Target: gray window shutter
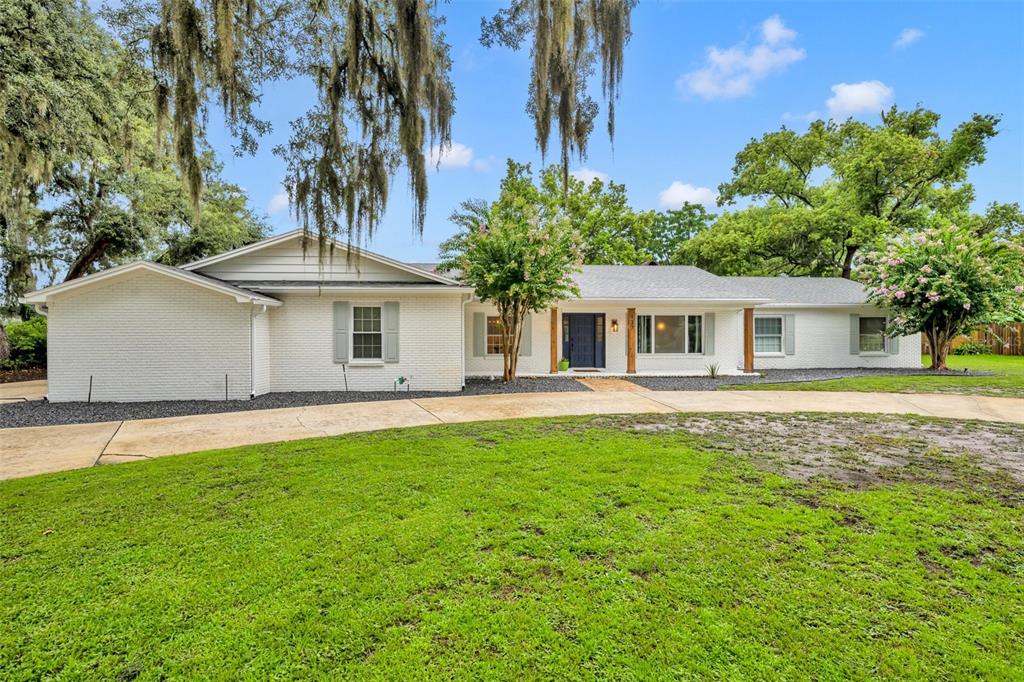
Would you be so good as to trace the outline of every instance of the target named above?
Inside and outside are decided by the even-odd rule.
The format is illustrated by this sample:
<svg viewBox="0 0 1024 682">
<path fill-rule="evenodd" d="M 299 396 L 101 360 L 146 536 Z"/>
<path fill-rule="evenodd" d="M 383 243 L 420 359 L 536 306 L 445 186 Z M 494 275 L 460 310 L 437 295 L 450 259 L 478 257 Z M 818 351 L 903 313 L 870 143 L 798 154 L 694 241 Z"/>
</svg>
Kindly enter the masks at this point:
<svg viewBox="0 0 1024 682">
<path fill-rule="evenodd" d="M 473 312 L 473 353 L 474 357 L 482 357 L 486 355 L 486 314 L 482 312 Z"/>
<path fill-rule="evenodd" d="M 898 336 L 894 336 L 887 339 L 888 346 L 888 350 L 889 354 L 895 355 L 899 354 L 899 342 L 900 340 Z"/>
<path fill-rule="evenodd" d="M 849 352 L 853 355 L 859 355 L 860 351 L 859 328 L 859 315 L 851 314 L 850 317 L 850 345 Z"/>
<path fill-rule="evenodd" d="M 703 347 L 704 351 L 704 355 L 715 355 L 715 312 L 707 312 L 703 314 L 704 342 Z"/>
<path fill-rule="evenodd" d="M 519 352 L 519 357 L 529 357 L 532 353 L 532 313 L 527 313 L 523 321 Z"/>
<path fill-rule="evenodd" d="M 346 363 L 349 359 L 349 322 L 351 318 L 351 310 L 349 301 L 335 301 L 333 304 L 333 340 L 334 362 L 339 363 Z"/>
<path fill-rule="evenodd" d="M 384 362 L 391 363 L 395 363 L 399 361 L 399 328 L 400 308 L 398 302 L 385 302 L 382 307 L 382 325 L 384 345 L 383 354 Z"/>
<path fill-rule="evenodd" d="M 786 355 L 795 355 L 795 315 L 793 314 L 783 315 L 784 341 L 784 351 Z"/>
</svg>

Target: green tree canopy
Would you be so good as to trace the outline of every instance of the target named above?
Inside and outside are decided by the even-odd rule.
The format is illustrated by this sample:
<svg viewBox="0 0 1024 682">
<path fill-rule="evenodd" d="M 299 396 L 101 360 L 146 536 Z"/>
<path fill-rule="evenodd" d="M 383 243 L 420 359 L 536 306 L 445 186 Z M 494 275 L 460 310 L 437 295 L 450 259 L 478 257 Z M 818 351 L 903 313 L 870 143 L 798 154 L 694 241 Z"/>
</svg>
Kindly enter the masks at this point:
<svg viewBox="0 0 1024 682">
<path fill-rule="evenodd" d="M 578 236 L 583 262 L 587 264 L 643 264 L 653 259 L 650 250 L 654 224 L 657 216 L 654 211 L 636 212 L 629 206 L 625 185 L 595 178 L 589 184 L 570 175 L 564 190 L 561 167 L 554 165 L 542 169 L 536 184 L 529 165 L 508 160 L 509 172 L 515 176 L 517 183 L 528 183 L 533 187 L 529 191 L 530 198 L 551 214 L 560 214 L 571 230 Z M 447 242 L 447 246 L 457 246 L 461 236 L 465 234 L 467 226 L 484 221 L 489 204 L 480 200 L 463 201 L 463 205 L 450 219 L 464 230 Z M 510 179 L 507 175 L 502 185 L 502 192 Z M 524 184 L 519 193 L 525 194 L 527 190 Z"/>
<path fill-rule="evenodd" d="M 4 113 L 0 141 L 0 185 L 9 190 L 0 194 L 0 260 L 4 287 L 3 310 L 9 314 L 19 310 L 18 297 L 37 285 L 37 275 L 53 281 L 72 278 L 137 257 L 160 258 L 167 262 L 206 255 L 209 249 L 232 248 L 262 237 L 267 224 L 249 208 L 242 190 L 220 179 L 221 166 L 208 150 L 198 160 L 207 181 L 199 199 L 203 211 L 198 219 L 175 162 L 164 152 L 170 137 L 157 129 L 151 101 L 154 79 L 77 1 L 57 0 L 42 7 L 29 0 L 0 5 L 5 20 L 0 28 L 3 78 L 0 82 L 0 112 Z"/>
<path fill-rule="evenodd" d="M 572 230 L 579 235 L 584 264 L 638 264 L 647 262 L 653 258 L 649 250 L 656 216 L 654 211 L 636 212 L 629 206 L 625 185 L 594 178 L 589 184 L 570 175 L 566 186 L 559 166 L 549 166 L 540 175 L 540 190 L 543 201 L 553 206 L 560 204 Z"/>
<path fill-rule="evenodd" d="M 73 279 L 132 259 L 145 258 L 176 265 L 261 240 L 270 230 L 265 217 L 254 212 L 241 188 L 220 178 L 221 166 L 209 151 L 200 160 L 206 178 L 200 198 L 201 211 L 197 217 L 173 163 L 168 158 L 155 158 L 146 163 L 141 159 L 127 167 L 113 159 L 109 165 L 98 162 L 71 164 L 56 174 L 43 195 L 49 208 L 36 210 L 35 247 L 29 254 L 36 268 L 50 273 L 51 278 Z M 145 134 L 139 141 L 141 147 L 151 137 Z"/>
<path fill-rule="evenodd" d="M 126 112 L 115 104 L 120 77 L 117 45 L 98 25 L 89 9 L 75 0 L 16 0 L 0 3 L 0 276 L 4 282 L 0 310 L 8 314 L 18 308 L 17 297 L 34 285 L 31 251 L 38 238 L 30 213 L 40 198 L 40 191 L 70 159 L 93 159 L 118 146 L 118 155 L 129 155 L 129 150 L 122 144 L 130 127 L 121 116 Z"/>
<path fill-rule="evenodd" d="M 698 204 L 684 203 L 680 208 L 657 213 L 654 217 L 651 234 L 649 252 L 659 263 L 673 262 L 677 252 L 683 244 L 707 228 L 715 216 L 708 213 L 704 207 Z"/>
<path fill-rule="evenodd" d="M 840 124 L 816 120 L 803 135 L 785 128 L 751 141 L 736 157 L 732 180 L 719 186 L 719 204 L 730 205 L 742 198 L 758 203 L 733 214 L 725 214 L 711 227 L 683 246 L 679 257 L 717 272 L 730 273 L 749 261 L 748 274 L 780 273 L 851 276 L 858 251 L 883 235 L 897 235 L 927 221 L 933 212 L 949 215 L 966 212 L 975 195 L 967 178 L 968 169 L 984 161 L 987 141 L 995 135 L 999 117 L 978 114 L 956 127 L 947 139 L 938 134 L 939 115 L 922 107 L 902 112 L 894 107 L 883 113 L 879 126 L 852 120 Z"/>
</svg>

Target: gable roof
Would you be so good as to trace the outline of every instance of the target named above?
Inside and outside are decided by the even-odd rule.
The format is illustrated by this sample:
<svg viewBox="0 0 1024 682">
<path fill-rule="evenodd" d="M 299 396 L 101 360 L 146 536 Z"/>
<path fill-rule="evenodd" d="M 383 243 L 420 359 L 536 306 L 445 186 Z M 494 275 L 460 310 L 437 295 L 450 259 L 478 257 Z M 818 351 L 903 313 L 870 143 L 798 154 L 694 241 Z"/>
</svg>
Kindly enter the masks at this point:
<svg viewBox="0 0 1024 682">
<path fill-rule="evenodd" d="M 463 286 L 458 281 L 408 263 L 401 262 L 359 247 L 354 247 L 332 238 L 327 238 L 335 247 L 352 253 L 360 258 L 364 258 L 423 278 L 436 283 L 453 286 Z M 279 235 L 273 236 L 255 243 L 198 260 L 181 266 L 185 270 L 192 271 L 248 254 L 270 247 L 286 243 L 305 234 L 299 228 Z M 316 282 L 310 281 L 310 286 L 316 286 Z"/>
<path fill-rule="evenodd" d="M 147 261 L 136 261 L 45 288 L 26 294 L 21 300 L 27 304 L 45 304 L 50 297 L 140 271 L 152 272 L 233 297 L 240 303 L 249 302 L 271 306 L 279 306 L 283 304 L 278 299 L 234 286 L 198 273 L 190 272 L 181 269 Z"/>
<path fill-rule="evenodd" d="M 836 306 L 863 305 L 868 303 L 867 293 L 863 285 L 855 281 L 836 277 L 790 277 L 786 276 L 766 277 L 743 277 L 727 277 L 752 295 L 772 299 L 771 305 L 778 306 L 789 304 L 800 306 Z"/>
<path fill-rule="evenodd" d="M 768 302 L 768 297 L 755 294 L 738 285 L 729 278 L 717 276 L 694 266 L 660 266 L 586 265 L 574 278 L 580 290 L 581 299 L 626 300 L 630 299 L 649 300 L 665 299 L 671 300 Z"/>
</svg>

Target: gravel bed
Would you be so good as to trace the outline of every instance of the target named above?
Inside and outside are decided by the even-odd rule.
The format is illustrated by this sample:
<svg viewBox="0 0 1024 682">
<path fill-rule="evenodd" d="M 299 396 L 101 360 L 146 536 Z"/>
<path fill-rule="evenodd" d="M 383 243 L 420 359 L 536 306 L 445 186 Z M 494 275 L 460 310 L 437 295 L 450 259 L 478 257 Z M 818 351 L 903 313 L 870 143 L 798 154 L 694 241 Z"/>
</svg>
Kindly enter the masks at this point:
<svg viewBox="0 0 1024 682">
<path fill-rule="evenodd" d="M 252 400 L 208 401 L 184 400 L 123 403 L 105 402 L 80 402 L 50 403 L 40 400 L 0 404 L 0 428 L 88 423 L 246 411 L 354 402 L 509 393 L 589 391 L 585 386 L 568 377 L 552 377 L 548 378 L 519 378 L 512 386 L 506 386 L 499 380 L 469 378 L 464 391 L 444 392 L 422 391 L 352 391 L 348 392 L 328 391 L 271 393 L 259 396 Z"/>
<path fill-rule="evenodd" d="M 576 380 L 578 378 L 586 378 L 581 376 L 574 377 L 566 376 L 554 376 L 550 377 L 520 377 L 513 384 L 505 385 L 500 378 L 493 379 L 479 378 L 467 378 L 467 383 L 464 391 L 459 395 L 482 395 L 504 393 L 563 392 L 587 392 L 591 390 Z"/>
<path fill-rule="evenodd" d="M 27 401 L 0 405 L 0 428 L 87 423 L 245 411 L 353 402 L 508 393 L 555 392 L 586 392 L 591 390 L 568 375 L 555 377 L 519 378 L 514 384 L 506 385 L 498 379 L 468 378 L 465 390 L 452 392 L 410 391 L 353 391 L 349 392 L 331 391 L 271 393 L 246 401 L 162 401 L 129 403 L 75 402 L 53 404 L 43 401 Z M 655 391 L 683 390 L 710 391 L 727 384 L 774 383 L 823 380 L 875 375 L 920 374 L 934 374 L 927 370 L 897 369 L 836 369 L 832 370 L 767 370 L 757 377 L 722 377 L 715 379 L 704 377 L 628 377 L 630 381 Z M 983 372 L 966 373 L 949 371 L 943 374 L 963 376 L 991 374 Z"/>
<path fill-rule="evenodd" d="M 990 376 L 992 372 L 968 372 L 947 370 L 939 372 L 925 369 L 894 368 L 890 369 L 840 369 L 761 370 L 760 376 L 725 376 L 714 379 L 706 377 L 664 377 L 648 376 L 628 377 L 628 380 L 651 390 L 659 391 L 686 390 L 693 391 L 716 390 L 723 385 L 809 382 L 869 376 L 915 375 L 975 376 Z"/>
</svg>

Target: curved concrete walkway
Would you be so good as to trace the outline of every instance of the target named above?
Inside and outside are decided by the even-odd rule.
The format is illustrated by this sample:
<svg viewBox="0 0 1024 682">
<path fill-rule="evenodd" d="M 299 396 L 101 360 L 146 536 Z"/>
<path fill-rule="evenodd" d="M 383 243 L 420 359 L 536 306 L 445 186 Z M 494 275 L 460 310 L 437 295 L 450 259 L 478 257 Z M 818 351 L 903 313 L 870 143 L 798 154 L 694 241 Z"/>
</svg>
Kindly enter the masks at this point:
<svg viewBox="0 0 1024 682">
<path fill-rule="evenodd" d="M 900 414 L 1019 423 L 1024 424 L 1024 399 L 938 394 L 911 394 L 795 391 L 631 392 L 570 392 L 448 397 L 329 405 L 62 426 L 0 429 L 0 479 L 4 479 L 204 450 L 411 426 L 520 418 L 596 414 L 621 414 L 687 412 L 810 412 Z"/>
</svg>

